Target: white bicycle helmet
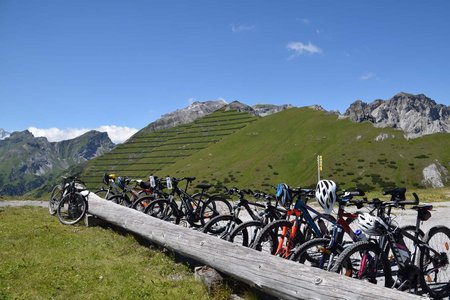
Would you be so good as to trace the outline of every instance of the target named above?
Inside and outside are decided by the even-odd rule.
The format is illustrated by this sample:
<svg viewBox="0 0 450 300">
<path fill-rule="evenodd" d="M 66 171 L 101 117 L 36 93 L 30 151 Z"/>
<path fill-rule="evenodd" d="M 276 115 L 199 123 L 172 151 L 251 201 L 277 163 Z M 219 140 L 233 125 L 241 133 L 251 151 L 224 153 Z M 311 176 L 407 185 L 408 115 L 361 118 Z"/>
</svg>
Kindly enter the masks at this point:
<svg viewBox="0 0 450 300">
<path fill-rule="evenodd" d="M 320 180 L 317 184 L 316 189 L 315 196 L 318 202 L 323 209 L 326 214 L 330 214 L 337 199 L 336 192 L 337 187 L 335 183 L 331 180 Z"/>
<path fill-rule="evenodd" d="M 388 226 L 380 217 L 374 216 L 368 213 L 358 214 L 358 221 L 361 229 L 365 234 L 373 236 L 379 236 L 383 235 L 388 227 Z"/>
</svg>

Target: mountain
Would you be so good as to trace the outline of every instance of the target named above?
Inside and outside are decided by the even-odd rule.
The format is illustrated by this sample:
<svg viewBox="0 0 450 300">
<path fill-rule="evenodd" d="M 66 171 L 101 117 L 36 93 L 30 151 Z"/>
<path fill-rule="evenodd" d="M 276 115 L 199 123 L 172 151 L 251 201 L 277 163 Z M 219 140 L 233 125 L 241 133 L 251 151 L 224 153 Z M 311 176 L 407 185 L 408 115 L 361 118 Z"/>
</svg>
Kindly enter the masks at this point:
<svg viewBox="0 0 450 300">
<path fill-rule="evenodd" d="M 415 138 L 426 135 L 443 132 L 450 132 L 450 107 L 440 104 L 422 94 L 415 95 L 404 93 L 399 93 L 387 101 L 378 99 L 368 104 L 360 100 L 353 103 L 346 111 L 344 115 L 356 122 L 361 122 L 368 121 L 372 123 L 377 127 L 391 127 L 403 130 L 407 138 Z"/>
<path fill-rule="evenodd" d="M 73 139 L 59 142 L 50 142 L 44 137 L 35 137 L 27 130 L 20 132 L 14 132 L 7 138 L 0 141 L 0 160 L 2 163 L 0 167 L 0 195 L 21 195 L 40 186 L 57 174 L 74 166 L 101 155 L 112 149 L 114 145 L 111 141 L 106 133 L 91 131 Z"/>
<path fill-rule="evenodd" d="M 10 133 L 1 128 L 0 129 L 0 140 L 2 140 L 10 136 Z"/>
</svg>

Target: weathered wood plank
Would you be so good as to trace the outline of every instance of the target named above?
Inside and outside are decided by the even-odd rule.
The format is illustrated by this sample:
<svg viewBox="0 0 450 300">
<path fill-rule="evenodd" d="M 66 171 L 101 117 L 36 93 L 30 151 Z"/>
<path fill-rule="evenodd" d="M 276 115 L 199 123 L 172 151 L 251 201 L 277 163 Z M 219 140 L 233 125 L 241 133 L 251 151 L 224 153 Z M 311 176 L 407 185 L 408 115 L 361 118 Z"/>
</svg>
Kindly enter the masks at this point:
<svg viewBox="0 0 450 300">
<path fill-rule="evenodd" d="M 289 261 L 224 241 L 187 228 L 171 224 L 149 216 L 137 211 L 106 201 L 92 193 L 88 195 L 89 207 L 89 213 L 120 227 L 144 237 L 156 243 L 214 268 L 236 279 L 258 288 L 269 294 L 285 299 L 408 299 L 419 299 L 421 297 L 389 289 L 306 266 L 295 262 Z"/>
</svg>

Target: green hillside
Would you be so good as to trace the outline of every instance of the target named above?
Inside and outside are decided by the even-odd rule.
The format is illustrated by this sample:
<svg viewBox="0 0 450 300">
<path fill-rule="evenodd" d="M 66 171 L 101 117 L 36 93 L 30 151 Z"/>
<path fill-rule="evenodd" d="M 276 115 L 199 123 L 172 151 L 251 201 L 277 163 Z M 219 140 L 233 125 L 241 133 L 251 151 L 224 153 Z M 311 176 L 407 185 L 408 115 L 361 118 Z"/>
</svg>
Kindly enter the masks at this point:
<svg viewBox="0 0 450 300">
<path fill-rule="evenodd" d="M 145 178 L 152 174 L 163 174 L 162 169 L 179 161 L 188 161 L 192 155 L 214 144 L 219 143 L 226 137 L 235 133 L 259 118 L 244 112 L 228 111 L 221 109 L 192 123 L 150 133 L 146 130 L 142 130 L 135 135 L 127 142 L 118 146 L 112 151 L 100 157 L 89 162 L 87 167 L 82 175 L 87 183 L 88 187 L 97 187 L 101 185 L 101 180 L 103 173 L 108 172 L 135 178 Z"/>
<path fill-rule="evenodd" d="M 292 185 L 311 186 L 317 182 L 317 168 L 316 158 L 319 154 L 323 156 L 323 167 L 322 178 L 332 178 L 342 187 L 359 187 L 367 191 L 397 186 L 422 187 L 422 169 L 437 160 L 444 166 L 449 166 L 450 158 L 450 134 L 435 134 L 407 141 L 403 136 L 403 132 L 389 128 L 375 128 L 371 123 L 354 123 L 347 119 L 338 120 L 336 115 L 307 108 L 293 108 L 260 119 L 232 135 L 213 145 L 192 155 L 189 160 L 179 161 L 161 170 L 159 174 L 172 174 L 176 176 L 193 175 L 211 182 L 227 185 L 234 185 L 259 188 L 283 181 Z M 375 139 L 383 133 L 388 137 L 381 141 Z"/>
<path fill-rule="evenodd" d="M 436 134 L 410 140 L 404 139 L 402 131 L 389 128 L 375 128 L 371 123 L 355 123 L 347 119 L 338 119 L 337 115 L 306 108 L 293 108 L 262 118 L 257 118 L 245 113 L 221 110 L 190 124 L 152 133 L 139 133 L 131 141 L 119 146 L 111 152 L 90 162 L 83 175 L 91 186 L 99 186 L 103 172 L 115 172 L 120 175 L 145 178 L 150 174 L 161 176 L 195 176 L 201 180 L 220 185 L 246 187 L 261 189 L 282 181 L 295 186 L 313 186 L 317 180 L 316 155 L 323 155 L 323 167 L 322 178 L 332 178 L 343 188 L 357 186 L 367 191 L 398 186 L 422 188 L 423 168 L 437 161 L 448 168 L 450 161 L 450 134 Z"/>
</svg>

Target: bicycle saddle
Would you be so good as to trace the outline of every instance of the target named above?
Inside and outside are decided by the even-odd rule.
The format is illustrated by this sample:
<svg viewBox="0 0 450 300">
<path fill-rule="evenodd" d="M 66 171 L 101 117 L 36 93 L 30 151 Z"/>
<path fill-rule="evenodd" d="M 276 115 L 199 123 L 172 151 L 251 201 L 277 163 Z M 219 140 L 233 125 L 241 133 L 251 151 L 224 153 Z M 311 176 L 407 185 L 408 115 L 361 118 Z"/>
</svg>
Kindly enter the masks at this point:
<svg viewBox="0 0 450 300">
<path fill-rule="evenodd" d="M 196 187 L 204 190 L 208 189 L 213 185 L 206 183 L 201 183 L 197 185 L 196 186 Z"/>
</svg>

